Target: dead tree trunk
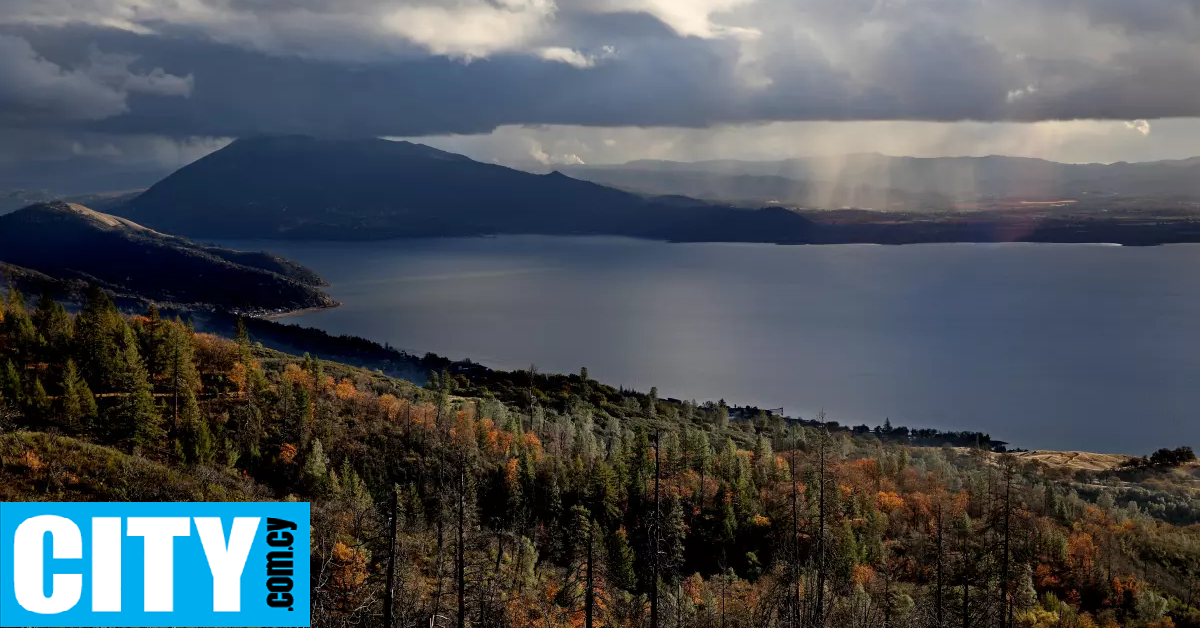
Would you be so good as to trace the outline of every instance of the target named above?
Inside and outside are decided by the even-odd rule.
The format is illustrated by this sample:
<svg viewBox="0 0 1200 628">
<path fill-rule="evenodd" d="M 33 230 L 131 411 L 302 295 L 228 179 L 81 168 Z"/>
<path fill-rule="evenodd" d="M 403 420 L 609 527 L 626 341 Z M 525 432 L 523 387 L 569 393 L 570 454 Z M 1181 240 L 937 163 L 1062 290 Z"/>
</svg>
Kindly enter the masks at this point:
<svg viewBox="0 0 1200 628">
<path fill-rule="evenodd" d="M 1010 557 L 1011 499 L 1012 469 L 1011 464 L 1006 466 L 1006 479 L 1004 537 L 1003 543 L 1002 584 L 1002 598 L 1003 606 L 1001 610 L 1004 618 L 1002 625 L 1007 628 L 1012 624 L 1012 605 L 1010 597 Z"/>
<path fill-rule="evenodd" d="M 659 579 L 660 553 L 659 541 L 661 521 L 660 494 L 660 433 L 656 429 L 655 438 L 655 503 L 654 520 L 652 528 L 652 572 L 651 595 L 651 628 L 659 628 L 658 617 L 659 593 L 658 583 Z"/>
<path fill-rule="evenodd" d="M 396 489 L 393 485 L 391 505 L 391 526 L 389 544 L 389 554 L 386 579 L 384 607 L 384 628 L 394 628 L 394 597 L 397 535 L 398 531 L 398 499 Z"/>
<path fill-rule="evenodd" d="M 594 548 L 594 522 L 589 522 L 587 536 L 587 563 L 585 575 L 586 590 L 585 591 L 585 628 L 593 628 L 594 591 L 593 572 Z"/>
<path fill-rule="evenodd" d="M 935 610 L 937 626 L 940 628 L 943 626 L 943 519 L 942 504 L 939 497 L 937 508 L 936 582 Z"/>
<path fill-rule="evenodd" d="M 799 545 L 798 522 L 798 490 L 796 478 L 796 456 L 795 427 L 791 432 L 791 472 L 792 496 L 792 542 L 791 563 L 792 574 L 790 582 L 791 591 L 789 595 L 790 601 L 792 607 L 790 615 L 793 628 L 799 628 L 799 609 L 800 605 L 799 586 Z"/>
<path fill-rule="evenodd" d="M 465 537 L 465 498 L 466 489 L 465 468 L 460 470 L 460 478 L 457 515 L 456 579 L 457 583 L 457 591 L 458 613 L 457 624 L 458 628 L 465 628 L 466 624 Z"/>
<path fill-rule="evenodd" d="M 815 615 L 813 624 L 818 626 L 823 625 L 824 612 L 824 588 L 826 573 L 825 546 L 825 523 L 826 507 L 825 503 L 826 465 L 826 450 L 828 433 L 824 432 L 819 435 L 820 442 L 819 451 L 819 489 L 818 510 L 817 569 L 818 570 Z"/>
</svg>

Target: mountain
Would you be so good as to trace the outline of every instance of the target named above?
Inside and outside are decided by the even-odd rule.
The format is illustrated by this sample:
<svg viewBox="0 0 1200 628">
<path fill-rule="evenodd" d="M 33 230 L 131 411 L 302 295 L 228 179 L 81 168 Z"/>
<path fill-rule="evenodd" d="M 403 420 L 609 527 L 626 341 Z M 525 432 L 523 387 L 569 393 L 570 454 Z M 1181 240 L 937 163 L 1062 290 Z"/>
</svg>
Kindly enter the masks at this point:
<svg viewBox="0 0 1200 628">
<path fill-rule="evenodd" d="M 730 202 L 758 206 L 782 204 L 827 208 L 851 207 L 866 208 L 913 207 L 944 207 L 953 203 L 951 198 L 939 193 L 914 193 L 892 188 L 880 187 L 876 184 L 810 181 L 777 175 L 727 174 L 702 171 L 638 169 L 634 167 L 603 167 L 571 166 L 566 171 L 573 177 L 638 193 L 683 195 L 712 202 Z"/>
<path fill-rule="evenodd" d="M 812 225 L 806 218 L 785 210 L 746 210 L 683 199 L 652 198 L 572 178 L 558 172 L 538 175 L 473 160 L 418 144 L 377 139 L 351 140 L 320 139 L 301 136 L 273 136 L 241 139 L 171 174 L 115 212 L 158 230 L 196 237 L 240 237 L 350 239 L 501 234 L 608 234 L 671 240 L 804 241 Z"/>
<path fill-rule="evenodd" d="M 768 161 L 719 160 L 692 162 L 641 160 L 613 166 L 570 166 L 566 172 L 578 178 L 653 193 L 683 194 L 713 199 L 752 199 L 773 198 L 782 202 L 827 208 L 846 205 L 881 208 L 893 205 L 908 209 L 948 208 L 956 202 L 970 202 L 981 198 L 1036 199 L 1108 196 L 1200 199 L 1200 158 L 1139 163 L 1089 164 L 1063 164 L 1039 159 L 1001 156 L 928 158 L 896 157 L 865 153 L 831 157 L 815 157 Z"/>
<path fill-rule="evenodd" d="M 76 203 L 54 202 L 33 205 L 0 217 L 0 262 L 62 280 L 78 280 L 96 283 L 117 293 L 139 296 L 150 300 L 183 304 L 205 304 L 246 309 L 288 309 L 331 306 L 333 302 L 318 289 L 321 279 L 310 270 L 278 256 L 197 244 L 184 238 L 162 234 L 125 219 L 92 210 Z"/>
</svg>

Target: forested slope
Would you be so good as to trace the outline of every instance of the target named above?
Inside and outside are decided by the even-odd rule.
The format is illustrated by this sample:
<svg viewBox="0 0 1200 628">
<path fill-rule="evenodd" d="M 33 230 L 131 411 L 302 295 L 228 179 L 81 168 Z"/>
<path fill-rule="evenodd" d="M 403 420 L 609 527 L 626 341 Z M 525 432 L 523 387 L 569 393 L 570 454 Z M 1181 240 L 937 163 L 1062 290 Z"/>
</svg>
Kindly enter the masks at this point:
<svg viewBox="0 0 1200 628">
<path fill-rule="evenodd" d="M 95 292 L 74 317 L 48 299 L 28 308 L 16 292 L 4 303 L 0 345 L 0 499 L 300 499 L 312 502 L 313 626 L 663 626 L 962 626 L 1200 626 L 1200 526 L 1172 525 L 1108 488 L 1129 478 L 1060 469 L 976 450 L 898 445 L 876 436 L 765 420 L 731 420 L 721 404 L 680 403 L 615 390 L 581 375 L 530 378 L 526 404 L 495 397 L 463 374 L 444 373 L 422 388 L 375 372 L 264 349 L 243 333 L 235 340 L 193 332 L 185 322 L 119 314 L 101 293 Z M 1185 483 L 1188 471 L 1138 470 L 1138 478 Z"/>
</svg>

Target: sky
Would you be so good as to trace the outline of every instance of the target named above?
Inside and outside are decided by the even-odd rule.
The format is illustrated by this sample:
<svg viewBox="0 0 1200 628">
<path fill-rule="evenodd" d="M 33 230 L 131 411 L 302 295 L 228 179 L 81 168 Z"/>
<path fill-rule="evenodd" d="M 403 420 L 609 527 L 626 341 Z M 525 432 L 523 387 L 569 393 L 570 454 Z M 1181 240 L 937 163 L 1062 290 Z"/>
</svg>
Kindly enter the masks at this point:
<svg viewBox="0 0 1200 628">
<path fill-rule="evenodd" d="M 545 0 L 1 0 L 0 5 L 0 189 L 73 177 L 94 185 L 172 170 L 241 136 L 269 133 L 413 138 L 484 160 L 517 165 L 616 163 L 632 159 L 762 159 L 869 151 L 918 156 L 1009 154 L 1076 162 L 1138 161 L 1188 157 L 1200 151 L 1200 0 Z"/>
</svg>

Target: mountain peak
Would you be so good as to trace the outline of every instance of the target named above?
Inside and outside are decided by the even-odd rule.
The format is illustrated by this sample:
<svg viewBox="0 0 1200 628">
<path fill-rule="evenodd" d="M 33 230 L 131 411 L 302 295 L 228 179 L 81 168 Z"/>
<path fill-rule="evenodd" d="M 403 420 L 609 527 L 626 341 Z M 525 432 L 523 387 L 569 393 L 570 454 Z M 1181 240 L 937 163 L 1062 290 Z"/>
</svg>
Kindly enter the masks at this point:
<svg viewBox="0 0 1200 628">
<path fill-rule="evenodd" d="M 430 157 L 434 158 L 468 160 L 465 156 L 444 151 L 423 144 L 400 140 L 391 140 L 373 137 L 323 137 L 295 134 L 264 134 L 243 137 L 236 140 L 223 150 L 241 151 L 249 150 L 275 153 L 286 152 L 334 151 L 383 157 Z"/>
<path fill-rule="evenodd" d="M 303 136 L 262 136 L 243 139 L 180 169 L 123 207 L 121 214 L 158 230 L 193 237 L 345 238 L 362 239 L 493 234 L 597 234 L 696 240 L 730 238 L 760 241 L 777 237 L 781 225 L 761 222 L 768 217 L 698 202 L 691 206 L 661 202 L 569 176 L 558 170 L 541 176 L 408 142 L 377 139 L 328 139 Z M 790 240 L 802 237 L 811 225 L 804 217 L 794 216 L 784 228 Z"/>
</svg>

